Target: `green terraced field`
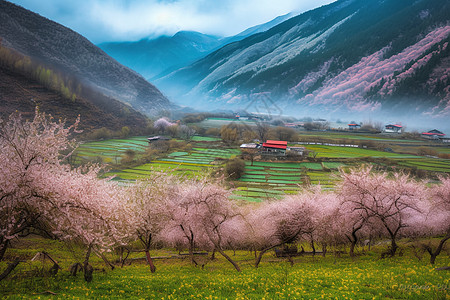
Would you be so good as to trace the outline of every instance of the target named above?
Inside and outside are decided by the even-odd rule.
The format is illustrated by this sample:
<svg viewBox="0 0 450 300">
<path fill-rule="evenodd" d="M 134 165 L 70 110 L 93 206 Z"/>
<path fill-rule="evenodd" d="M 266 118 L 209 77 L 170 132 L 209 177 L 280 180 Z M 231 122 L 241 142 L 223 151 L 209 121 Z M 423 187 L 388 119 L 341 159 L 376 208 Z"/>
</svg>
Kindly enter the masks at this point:
<svg viewBox="0 0 450 300">
<path fill-rule="evenodd" d="M 107 176 L 116 176 L 118 180 L 134 180 L 143 178 L 151 172 L 155 172 L 156 171 L 170 173 L 182 176 L 192 176 L 196 175 L 201 176 L 209 174 L 212 169 L 222 164 L 222 162 L 216 163 L 215 158 L 228 159 L 236 156 L 240 151 L 236 149 L 216 149 L 194 148 L 190 153 L 186 152 L 174 152 L 168 155 L 169 158 L 164 158 L 156 160 L 151 163 L 128 169 L 108 173 Z"/>
<path fill-rule="evenodd" d="M 146 137 L 132 137 L 127 139 L 113 139 L 101 141 L 87 142 L 82 144 L 78 147 L 74 153 L 75 159 L 75 163 L 80 162 L 84 159 L 89 160 L 96 158 L 100 158 L 104 163 L 114 162 L 119 163 L 125 151 L 130 150 L 138 152 L 145 152 L 148 146 L 148 141 L 147 143 Z"/>
<path fill-rule="evenodd" d="M 326 157 L 339 160 L 319 163 L 313 162 L 266 162 L 262 161 L 246 162 L 245 172 L 241 178 L 235 182 L 237 188 L 233 193 L 232 198 L 237 200 L 258 202 L 269 198 L 277 199 L 286 194 L 297 193 L 305 184 L 320 185 L 325 189 L 333 189 L 339 179 L 336 175 L 338 168 L 355 163 L 345 163 L 345 159 L 367 157 L 389 158 L 400 166 L 450 174 L 450 160 L 392 153 L 358 148 L 315 145 L 306 145 L 308 149 L 316 152 L 318 157 Z M 115 180 L 126 181 L 144 178 L 154 171 L 169 173 L 184 177 L 201 176 L 207 176 L 217 167 L 223 165 L 223 160 L 233 158 L 241 154 L 240 149 L 226 148 L 218 138 L 202 137 L 194 137 L 191 142 L 194 146 L 190 152 L 180 151 L 172 152 L 165 157 L 140 166 L 123 170 L 112 171 L 106 176 L 116 176 Z M 148 148 L 146 137 L 133 137 L 126 139 L 116 139 L 84 143 L 77 149 L 76 154 L 78 160 L 86 159 L 95 160 L 101 159 L 105 163 L 113 162 L 118 163 L 126 150 L 130 149 L 142 153 Z"/>
<path fill-rule="evenodd" d="M 311 150 L 317 153 L 317 157 L 343 158 L 371 157 L 377 157 L 400 158 L 416 158 L 419 156 L 400 154 L 373 150 L 360 148 L 342 147 L 335 146 L 315 145 L 304 145 L 309 150 Z"/>
<path fill-rule="evenodd" d="M 269 198 L 279 198 L 284 194 L 291 194 L 299 191 L 303 182 L 302 179 L 309 176 L 310 172 L 317 172 L 311 174 L 323 174 L 320 180 L 307 178 L 313 184 L 320 184 L 326 187 L 332 186 L 332 179 L 329 172 L 322 172 L 322 165 L 318 163 L 300 162 L 302 163 L 282 162 L 263 162 L 259 161 L 252 164 L 246 161 L 246 169 L 244 174 L 238 181 L 239 186 L 233 193 L 233 199 L 249 201 L 250 197 L 254 203 Z M 342 165 L 342 163 L 336 163 L 333 166 L 330 162 L 330 166 L 336 167 Z"/>
</svg>

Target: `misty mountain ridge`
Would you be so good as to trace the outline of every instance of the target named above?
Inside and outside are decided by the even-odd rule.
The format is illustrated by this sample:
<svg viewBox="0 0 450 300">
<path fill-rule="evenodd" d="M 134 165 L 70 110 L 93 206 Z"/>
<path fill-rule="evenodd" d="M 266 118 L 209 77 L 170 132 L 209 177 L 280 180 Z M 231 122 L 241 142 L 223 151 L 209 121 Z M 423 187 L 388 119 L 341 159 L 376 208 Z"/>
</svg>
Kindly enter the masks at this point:
<svg viewBox="0 0 450 300">
<path fill-rule="evenodd" d="M 450 61 L 448 44 L 450 40 L 450 2 L 433 0 L 412 1 L 400 0 L 341 0 L 294 17 L 264 32 L 252 35 L 240 41 L 226 45 L 187 67 L 182 68 L 154 82 L 178 103 L 202 106 L 206 103 L 211 107 L 245 107 L 262 97 L 273 103 L 282 110 L 305 115 L 373 114 L 382 113 L 393 115 L 420 114 L 425 117 L 448 117 L 450 113 Z"/>
<path fill-rule="evenodd" d="M 241 40 L 253 34 L 265 31 L 290 18 L 293 14 L 287 14 L 278 17 L 266 23 L 251 27 L 236 35 L 228 37 L 215 36 L 193 31 L 180 31 L 172 36 L 163 35 L 156 38 L 145 38 L 135 42 L 109 42 L 97 45 L 104 51 L 121 63 L 136 71 L 149 80 L 154 80 L 166 75 L 175 70 L 186 66 L 214 51 L 230 43 Z"/>
<path fill-rule="evenodd" d="M 120 64 L 82 36 L 75 32 L 61 25 L 23 8 L 3 0 L 0 0 L 0 36 L 3 46 L 12 49 L 29 57 L 34 61 L 60 72 L 68 74 L 85 85 L 113 98 L 117 99 L 135 109 L 150 115 L 162 110 L 170 108 L 171 104 L 165 96 L 155 87 L 134 71 Z"/>
</svg>

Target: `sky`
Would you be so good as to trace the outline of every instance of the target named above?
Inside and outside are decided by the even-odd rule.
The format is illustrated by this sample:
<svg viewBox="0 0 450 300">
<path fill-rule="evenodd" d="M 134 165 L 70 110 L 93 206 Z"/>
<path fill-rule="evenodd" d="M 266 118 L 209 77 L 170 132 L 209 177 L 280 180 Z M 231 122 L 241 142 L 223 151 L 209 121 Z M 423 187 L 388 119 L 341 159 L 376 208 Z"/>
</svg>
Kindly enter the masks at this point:
<svg viewBox="0 0 450 300">
<path fill-rule="evenodd" d="M 133 41 L 165 35 L 172 35 L 181 30 L 190 30 L 218 36 L 229 36 L 234 35 L 250 27 L 267 22 L 278 16 L 293 12 L 300 13 L 335 1 L 333 0 L 75 0 L 8 0 L 14 3 L 70 28 L 86 37 L 94 43 L 113 41 Z"/>
</svg>

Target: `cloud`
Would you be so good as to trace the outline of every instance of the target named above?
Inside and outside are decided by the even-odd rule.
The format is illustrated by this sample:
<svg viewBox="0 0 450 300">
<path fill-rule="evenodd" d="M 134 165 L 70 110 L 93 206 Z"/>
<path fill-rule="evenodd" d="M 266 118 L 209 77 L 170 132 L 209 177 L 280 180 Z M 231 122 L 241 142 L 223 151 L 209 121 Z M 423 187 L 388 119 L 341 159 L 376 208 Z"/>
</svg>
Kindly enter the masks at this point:
<svg viewBox="0 0 450 300">
<path fill-rule="evenodd" d="M 276 17 L 293 11 L 302 12 L 326 4 L 333 2 L 333 0 L 281 0 L 277 1 L 269 0 L 223 0 L 219 1 L 203 0 L 85 0 L 71 1 L 49 0 L 11 0 L 13 2 L 73 29 L 88 38 L 95 43 L 106 41 L 133 40 L 164 34 L 173 34 L 180 30 L 192 30 L 214 35 L 227 36 L 236 34 L 252 26 L 266 22 Z"/>
</svg>

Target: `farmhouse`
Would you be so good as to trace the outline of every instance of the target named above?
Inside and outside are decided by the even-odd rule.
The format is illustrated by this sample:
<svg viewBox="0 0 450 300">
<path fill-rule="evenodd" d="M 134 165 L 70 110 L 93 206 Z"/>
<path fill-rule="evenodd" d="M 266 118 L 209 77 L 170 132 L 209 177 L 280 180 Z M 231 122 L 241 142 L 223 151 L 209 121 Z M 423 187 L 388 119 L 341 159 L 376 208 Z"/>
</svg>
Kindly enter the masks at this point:
<svg viewBox="0 0 450 300">
<path fill-rule="evenodd" d="M 284 126 L 290 128 L 299 128 L 304 126 L 304 122 L 293 122 L 291 123 L 284 123 Z"/>
<path fill-rule="evenodd" d="M 351 123 L 347 125 L 349 126 L 349 130 L 356 130 L 362 127 L 360 126 L 362 125 L 355 123 Z"/>
<path fill-rule="evenodd" d="M 283 141 L 267 140 L 266 143 L 263 143 L 261 153 L 265 155 L 272 155 L 285 156 L 286 154 L 287 145 L 287 141 Z"/>
<path fill-rule="evenodd" d="M 401 133 L 401 132 L 403 128 L 401 125 L 393 124 L 389 124 L 385 126 L 384 132 L 387 133 Z"/>
<path fill-rule="evenodd" d="M 429 139 L 438 140 L 440 138 L 445 136 L 445 134 L 438 130 L 434 129 L 427 132 L 423 132 L 422 134 L 422 137 Z"/>
</svg>

